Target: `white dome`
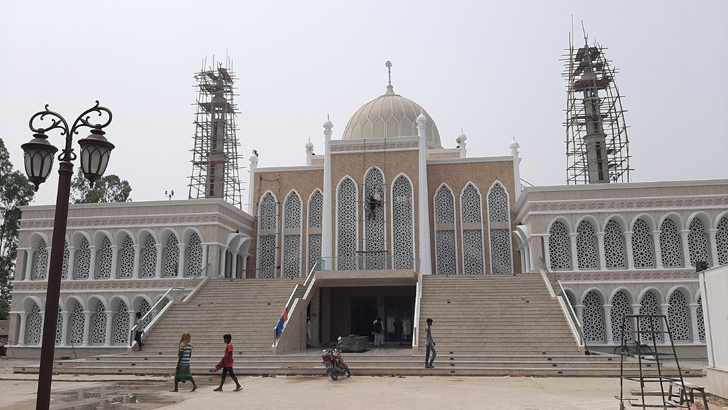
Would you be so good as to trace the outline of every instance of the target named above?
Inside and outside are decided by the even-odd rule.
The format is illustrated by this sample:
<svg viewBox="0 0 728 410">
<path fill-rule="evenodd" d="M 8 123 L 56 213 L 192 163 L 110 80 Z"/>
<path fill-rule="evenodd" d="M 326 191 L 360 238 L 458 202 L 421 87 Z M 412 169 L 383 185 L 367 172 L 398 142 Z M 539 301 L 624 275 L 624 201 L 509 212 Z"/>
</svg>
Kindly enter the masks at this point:
<svg viewBox="0 0 728 410">
<path fill-rule="evenodd" d="M 388 85 L 386 93 L 362 106 L 350 119 L 344 131 L 342 139 L 347 140 L 366 138 L 387 138 L 403 136 L 417 136 L 417 118 L 421 112 L 427 118 L 426 131 L 426 140 L 441 148 L 440 136 L 435 123 L 431 116 L 418 104 L 406 98 L 394 93 L 392 85 Z"/>
</svg>

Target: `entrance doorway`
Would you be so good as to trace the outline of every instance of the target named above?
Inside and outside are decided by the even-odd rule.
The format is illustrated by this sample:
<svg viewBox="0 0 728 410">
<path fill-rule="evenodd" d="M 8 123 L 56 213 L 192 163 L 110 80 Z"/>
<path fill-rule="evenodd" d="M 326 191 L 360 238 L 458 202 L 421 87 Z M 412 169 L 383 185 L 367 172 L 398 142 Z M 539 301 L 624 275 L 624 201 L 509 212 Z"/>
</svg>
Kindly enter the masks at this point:
<svg viewBox="0 0 728 410">
<path fill-rule="evenodd" d="M 373 341 L 373 323 L 378 314 L 376 297 L 351 297 L 351 333 L 356 335 L 365 336 L 369 336 L 370 341 Z"/>
<path fill-rule="evenodd" d="M 385 342 L 411 342 L 413 329 L 413 316 L 414 301 L 411 296 L 390 296 L 384 298 L 384 305 L 385 317 L 383 318 L 385 326 Z"/>
</svg>

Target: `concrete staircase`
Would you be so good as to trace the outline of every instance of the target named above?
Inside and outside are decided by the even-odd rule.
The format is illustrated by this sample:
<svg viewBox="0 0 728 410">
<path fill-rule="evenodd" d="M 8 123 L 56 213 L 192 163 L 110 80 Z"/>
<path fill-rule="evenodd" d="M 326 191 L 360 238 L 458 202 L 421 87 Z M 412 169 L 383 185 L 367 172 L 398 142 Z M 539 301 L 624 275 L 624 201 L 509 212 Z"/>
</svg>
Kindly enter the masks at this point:
<svg viewBox="0 0 728 410">
<path fill-rule="evenodd" d="M 560 376 L 619 377 L 621 357 L 612 355 L 585 355 L 579 351 L 557 302 L 551 298 L 540 275 L 524 275 L 514 276 L 495 275 L 469 276 L 426 276 L 423 280 L 420 321 L 420 350 L 414 353 L 410 347 L 373 348 L 361 354 L 344 354 L 354 375 L 403 375 Z M 177 359 L 178 341 L 183 331 L 191 332 L 193 346 L 192 373 L 198 375 L 212 374 L 211 368 L 220 360 L 224 346 L 221 334 L 232 333 L 236 373 L 250 375 L 273 374 L 324 375 L 320 348 L 276 356 L 271 354 L 275 324 L 288 297 L 300 279 L 249 280 L 210 280 L 187 302 L 173 305 L 149 333 L 142 352 L 135 351 L 128 355 L 110 355 L 56 362 L 54 371 L 58 373 L 83 374 L 124 374 L 173 375 Z M 427 316 L 434 319 L 433 332 L 438 352 L 435 369 L 424 369 L 424 329 Z M 625 367 L 632 376 L 639 372 L 635 359 L 629 358 Z M 18 367 L 13 370 L 18 373 L 37 373 L 38 367 Z M 683 369 L 683 376 L 701 376 L 702 369 Z M 656 374 L 657 368 L 651 364 L 644 375 Z M 675 372 L 663 368 L 663 374 Z"/>
</svg>

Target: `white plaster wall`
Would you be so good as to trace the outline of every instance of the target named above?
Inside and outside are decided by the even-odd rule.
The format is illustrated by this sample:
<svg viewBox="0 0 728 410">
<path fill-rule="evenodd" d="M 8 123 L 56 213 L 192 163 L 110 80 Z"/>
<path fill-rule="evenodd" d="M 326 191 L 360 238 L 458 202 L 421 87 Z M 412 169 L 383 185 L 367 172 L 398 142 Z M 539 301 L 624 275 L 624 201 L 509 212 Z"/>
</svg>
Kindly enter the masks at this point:
<svg viewBox="0 0 728 410">
<path fill-rule="evenodd" d="M 705 314 L 705 321 L 709 360 L 709 366 L 728 373 L 728 297 L 728 264 L 720 267 L 701 272 L 700 279 L 701 289 L 704 295 L 702 301 Z M 720 395 L 728 398 L 728 389 Z"/>
</svg>

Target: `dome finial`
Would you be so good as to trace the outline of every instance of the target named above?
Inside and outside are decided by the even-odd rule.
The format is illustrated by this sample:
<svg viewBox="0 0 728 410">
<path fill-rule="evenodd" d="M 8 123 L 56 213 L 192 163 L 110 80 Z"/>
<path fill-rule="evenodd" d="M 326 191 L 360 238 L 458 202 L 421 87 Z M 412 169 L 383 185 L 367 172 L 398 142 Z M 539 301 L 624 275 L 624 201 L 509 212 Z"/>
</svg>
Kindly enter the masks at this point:
<svg viewBox="0 0 728 410">
<path fill-rule="evenodd" d="M 391 61 L 387 61 L 385 64 L 388 70 L 388 84 L 387 86 L 385 95 L 394 95 L 393 87 L 391 83 L 391 69 L 392 65 L 393 65 Z"/>
</svg>

